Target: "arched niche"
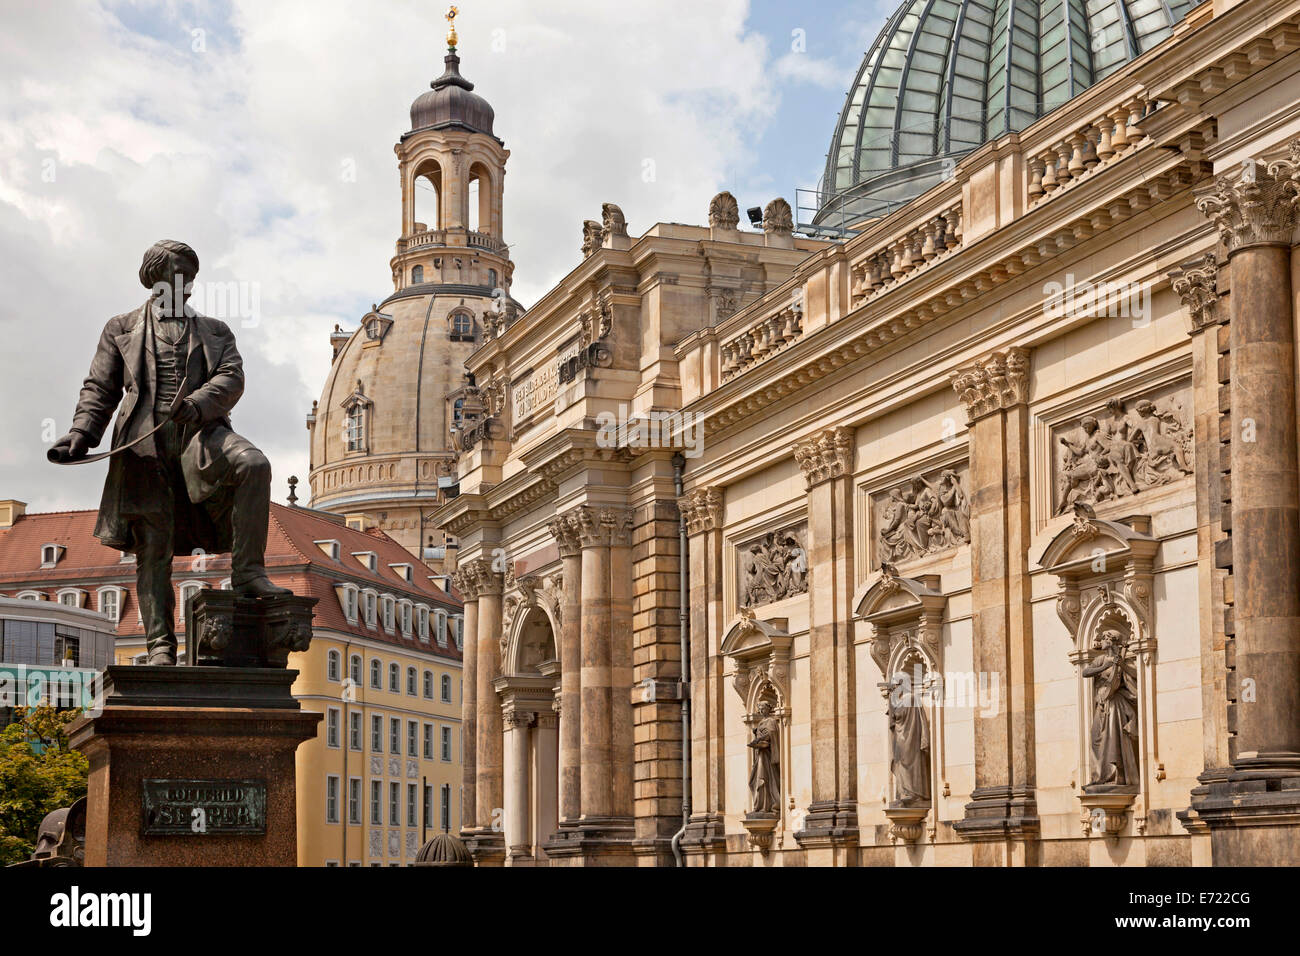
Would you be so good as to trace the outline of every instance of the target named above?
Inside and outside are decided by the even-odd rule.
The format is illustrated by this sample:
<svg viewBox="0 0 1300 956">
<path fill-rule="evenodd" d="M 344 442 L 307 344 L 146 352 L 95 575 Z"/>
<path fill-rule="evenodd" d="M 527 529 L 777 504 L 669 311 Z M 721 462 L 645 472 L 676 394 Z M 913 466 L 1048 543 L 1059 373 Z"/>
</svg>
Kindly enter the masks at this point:
<svg viewBox="0 0 1300 956">
<path fill-rule="evenodd" d="M 884 563 L 878 576 L 856 602 L 857 617 L 871 625 L 870 653 L 882 676 L 877 686 L 886 702 L 886 735 L 891 760 L 885 815 L 891 822 L 891 837 L 909 843 L 919 840 L 928 817 L 932 836 L 937 828 L 936 785 L 940 780 L 947 791 L 942 713 L 944 698 L 942 662 L 942 628 L 947 602 L 937 573 L 908 578 L 900 576 L 894 564 Z"/>
<path fill-rule="evenodd" d="M 504 675 L 558 674 L 558 651 L 557 636 L 561 633 L 562 577 L 559 573 L 550 576 L 526 575 L 516 579 L 512 573 L 509 578 L 502 607 L 502 665 Z"/>
<path fill-rule="evenodd" d="M 1144 833 L 1153 775 L 1163 780 L 1164 769 L 1157 750 L 1156 720 L 1156 638 L 1153 595 L 1153 566 L 1160 542 L 1152 536 L 1150 516 L 1136 515 L 1116 521 L 1097 518 L 1089 505 L 1076 502 L 1073 520 L 1052 536 L 1037 564 L 1058 579 L 1057 613 L 1070 638 L 1069 658 L 1075 667 L 1077 699 L 1076 715 L 1077 753 L 1076 776 L 1083 834 L 1121 835 L 1132 808 L 1136 833 Z M 1132 708 L 1138 721 L 1131 747 L 1135 766 L 1126 768 L 1127 760 L 1114 760 L 1115 753 L 1127 754 L 1128 741 L 1096 731 L 1112 725 L 1103 715 L 1103 701 L 1110 707 Z"/>
<path fill-rule="evenodd" d="M 753 845 L 766 853 L 776 835 L 780 845 L 787 827 L 787 816 L 793 805 L 790 727 L 790 655 L 793 639 L 788 632 L 788 620 L 784 618 L 757 619 L 752 608 L 743 608 L 723 637 L 720 650 L 723 656 L 731 659 L 735 668 L 732 685 L 742 700 L 747 734 L 748 799 L 742 821 Z M 764 771 L 768 765 L 760 763 L 762 759 L 775 760 L 769 777 Z M 760 807 L 761 794 L 770 795 Z M 763 741 L 763 747 L 754 747 L 755 741 Z M 767 750 L 766 758 L 760 757 L 760 750 Z"/>
</svg>

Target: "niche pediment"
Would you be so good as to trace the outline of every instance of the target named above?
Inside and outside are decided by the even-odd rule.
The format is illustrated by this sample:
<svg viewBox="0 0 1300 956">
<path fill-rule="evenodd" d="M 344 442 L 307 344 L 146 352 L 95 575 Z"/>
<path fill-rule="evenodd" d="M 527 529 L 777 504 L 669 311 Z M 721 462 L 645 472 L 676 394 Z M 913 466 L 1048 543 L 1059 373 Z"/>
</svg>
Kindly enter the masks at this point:
<svg viewBox="0 0 1300 956">
<path fill-rule="evenodd" d="M 1098 562 L 1111 571 L 1120 569 L 1133 560 L 1150 563 L 1160 542 L 1150 535 L 1150 517 L 1143 515 L 1131 516 L 1119 522 L 1097 518 L 1091 507 L 1079 501 L 1074 506 L 1074 520 L 1058 532 L 1047 545 L 1039 561 L 1039 566 L 1059 577 L 1075 577 L 1095 573 Z"/>
</svg>

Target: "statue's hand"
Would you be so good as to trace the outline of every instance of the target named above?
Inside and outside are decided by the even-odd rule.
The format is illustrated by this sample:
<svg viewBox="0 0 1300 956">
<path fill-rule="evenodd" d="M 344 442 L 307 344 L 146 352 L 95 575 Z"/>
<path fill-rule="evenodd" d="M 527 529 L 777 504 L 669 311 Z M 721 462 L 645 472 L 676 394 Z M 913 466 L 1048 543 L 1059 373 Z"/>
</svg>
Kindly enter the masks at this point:
<svg viewBox="0 0 1300 956">
<path fill-rule="evenodd" d="M 80 459 L 85 457 L 89 449 L 89 443 L 85 435 L 77 431 L 71 431 L 54 443 L 47 456 L 52 461 L 71 461 Z"/>
<path fill-rule="evenodd" d="M 187 398 L 181 401 L 173 415 L 173 419 L 180 424 L 185 425 L 199 423 L 201 414 L 196 404 Z"/>
</svg>

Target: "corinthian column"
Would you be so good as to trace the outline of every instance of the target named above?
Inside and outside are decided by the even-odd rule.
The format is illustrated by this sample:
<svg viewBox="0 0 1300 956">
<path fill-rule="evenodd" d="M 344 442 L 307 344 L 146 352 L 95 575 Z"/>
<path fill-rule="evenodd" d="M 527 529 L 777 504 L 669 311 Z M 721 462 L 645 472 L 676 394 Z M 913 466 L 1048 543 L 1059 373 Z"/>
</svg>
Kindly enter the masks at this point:
<svg viewBox="0 0 1300 956">
<path fill-rule="evenodd" d="M 838 851 L 857 846 L 857 811 L 856 708 L 853 635 L 853 502 L 852 473 L 854 434 L 850 428 L 836 426 L 795 445 L 794 454 L 807 482 L 808 548 L 807 560 L 810 631 L 809 682 L 811 687 L 812 799 L 802 830 L 795 834 L 800 846 Z M 834 858 L 822 862 L 853 862 Z"/>
<path fill-rule="evenodd" d="M 991 715 L 983 709 L 975 715 L 975 785 L 963 819 L 953 825 L 962 837 L 975 843 L 975 865 L 1032 865 L 1036 863 L 1038 823 L 1035 793 L 1034 678 L 1028 551 L 1031 533 L 1029 518 L 1029 352 L 1024 348 L 1012 348 L 992 354 L 953 374 L 952 385 L 966 407 L 969 425 L 971 558 L 974 666 L 984 684 L 997 692 L 999 700 Z"/>
<path fill-rule="evenodd" d="M 634 775 L 635 753 L 632 700 L 633 664 L 633 611 L 631 544 L 633 515 L 627 508 L 604 509 L 601 518 L 609 533 L 610 617 L 610 673 L 612 793 L 611 814 L 630 823 L 634 815 Z"/>
<path fill-rule="evenodd" d="M 454 583 L 464 602 L 462 628 L 462 733 L 461 748 L 463 768 L 461 801 L 462 831 L 475 830 L 476 812 L 476 779 L 477 671 L 478 597 L 476 577 L 465 568 L 459 568 L 454 575 Z"/>
<path fill-rule="evenodd" d="M 561 559 L 564 584 L 560 642 L 561 686 L 556 705 L 559 715 L 559 813 L 562 826 L 576 824 L 581 814 L 581 625 L 582 601 L 582 552 L 579 537 L 580 527 L 575 512 L 561 516 L 549 523 L 548 527 L 556 542 Z"/>
<path fill-rule="evenodd" d="M 1214 863 L 1295 864 L 1300 858 L 1300 494 L 1297 439 L 1295 338 L 1291 277 L 1292 244 L 1300 194 L 1300 140 L 1291 145 L 1291 159 L 1267 167 L 1249 162 L 1237 176 L 1217 179 L 1214 194 L 1200 199 L 1197 208 L 1214 220 L 1227 253 L 1230 275 L 1231 536 L 1235 678 L 1228 683 L 1231 764 L 1233 773 L 1193 805 L 1211 828 Z M 1267 817 L 1273 828 L 1257 827 Z"/>
</svg>

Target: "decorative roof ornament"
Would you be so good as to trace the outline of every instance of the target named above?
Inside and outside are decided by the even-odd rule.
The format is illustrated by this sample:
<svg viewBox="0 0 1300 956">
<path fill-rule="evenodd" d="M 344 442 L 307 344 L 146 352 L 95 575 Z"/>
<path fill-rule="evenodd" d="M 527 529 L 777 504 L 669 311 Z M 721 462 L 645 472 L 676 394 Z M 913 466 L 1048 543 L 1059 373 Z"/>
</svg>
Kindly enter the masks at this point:
<svg viewBox="0 0 1300 956">
<path fill-rule="evenodd" d="M 445 15 L 448 25 L 448 29 L 446 37 L 449 54 L 456 54 L 458 40 L 458 36 L 455 28 L 454 21 L 459 12 L 457 7 L 453 5 L 448 8 Z"/>
</svg>

